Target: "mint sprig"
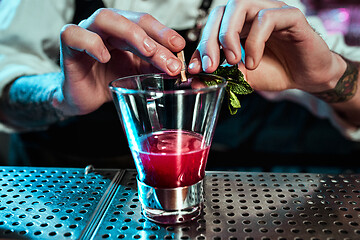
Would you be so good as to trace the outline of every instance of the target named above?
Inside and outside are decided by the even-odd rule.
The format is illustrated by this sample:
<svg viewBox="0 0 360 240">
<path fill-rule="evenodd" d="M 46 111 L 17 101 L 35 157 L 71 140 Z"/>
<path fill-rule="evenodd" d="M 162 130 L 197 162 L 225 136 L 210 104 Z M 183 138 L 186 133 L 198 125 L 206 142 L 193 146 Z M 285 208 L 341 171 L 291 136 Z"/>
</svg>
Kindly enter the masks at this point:
<svg viewBox="0 0 360 240">
<path fill-rule="evenodd" d="M 237 95 L 246 95 L 252 93 L 253 91 L 252 87 L 248 84 L 244 77 L 243 73 L 238 69 L 237 64 L 232 66 L 219 66 L 213 74 L 220 76 L 226 79 L 228 83 L 226 89 L 227 96 L 228 102 L 228 107 L 231 115 L 235 115 L 241 107 L 240 101 Z M 214 85 L 219 83 L 213 80 L 205 82 L 209 86 Z"/>
</svg>

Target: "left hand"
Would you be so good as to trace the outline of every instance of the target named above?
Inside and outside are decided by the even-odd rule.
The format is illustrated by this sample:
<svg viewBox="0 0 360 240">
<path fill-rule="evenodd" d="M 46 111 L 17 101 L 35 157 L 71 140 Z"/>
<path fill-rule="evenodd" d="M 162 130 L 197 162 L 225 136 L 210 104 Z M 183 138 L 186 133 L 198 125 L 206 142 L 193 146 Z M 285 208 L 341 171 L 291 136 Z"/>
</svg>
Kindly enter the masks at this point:
<svg viewBox="0 0 360 240">
<path fill-rule="evenodd" d="M 172 53 L 181 51 L 185 45 L 185 41 L 178 33 L 162 24 L 149 14 L 106 8 L 98 10 L 78 25 L 71 24 L 64 26 L 60 34 L 61 50 L 61 65 L 64 78 L 61 90 L 56 97 L 60 101 L 54 105 L 66 116 L 83 115 L 93 112 L 106 102 L 112 99 L 108 86 L 109 82 L 120 77 L 157 71 L 162 71 L 173 76 L 179 74 L 181 70 L 181 61 Z"/>
<path fill-rule="evenodd" d="M 195 74 L 202 70 L 209 73 L 215 71 L 219 64 L 220 46 L 223 48 L 228 64 L 239 64 L 239 68 L 244 74 L 250 85 L 256 90 L 273 91 L 278 91 L 295 88 L 310 92 L 319 92 L 334 88 L 337 82 L 345 70 L 346 64 L 340 56 L 330 51 L 327 45 L 308 23 L 305 17 L 299 9 L 291 7 L 280 1 L 268 0 L 230 0 L 226 6 L 217 7 L 211 12 L 200 42 L 190 61 L 189 72 Z M 245 42 L 245 66 L 241 61 L 241 51 L 240 40 Z"/>
</svg>

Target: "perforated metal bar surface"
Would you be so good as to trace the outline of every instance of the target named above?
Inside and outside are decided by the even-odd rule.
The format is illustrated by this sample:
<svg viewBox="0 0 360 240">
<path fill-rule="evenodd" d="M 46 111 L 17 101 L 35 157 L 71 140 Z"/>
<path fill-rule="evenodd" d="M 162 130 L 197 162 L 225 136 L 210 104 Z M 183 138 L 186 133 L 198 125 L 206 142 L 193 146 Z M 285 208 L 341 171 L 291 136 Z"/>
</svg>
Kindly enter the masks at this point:
<svg viewBox="0 0 360 240">
<path fill-rule="evenodd" d="M 98 220 L 99 221 L 89 239 L 249 239 L 274 239 L 279 240 L 292 239 L 297 240 L 304 239 L 360 239 L 360 175 L 288 174 L 263 173 L 207 172 L 205 180 L 205 208 L 201 217 L 191 222 L 172 226 L 159 225 L 149 221 L 141 215 L 141 209 L 137 193 L 135 170 L 124 170 L 118 183 L 114 185 L 115 171 L 99 170 L 84 176 L 82 169 L 40 169 L 2 168 L 0 172 L 0 237 L 7 238 L 13 237 L 27 239 L 79 239 L 88 225 L 94 218 L 97 205 L 112 184 L 116 187 L 105 212 Z"/>
<path fill-rule="evenodd" d="M 84 169 L 58 169 L 19 167 L 0 167 L 0 238 L 12 239 L 78 239 L 81 235 L 88 222 L 114 176 L 117 171 L 109 171 L 100 173 L 94 173 L 84 174 Z"/>
</svg>

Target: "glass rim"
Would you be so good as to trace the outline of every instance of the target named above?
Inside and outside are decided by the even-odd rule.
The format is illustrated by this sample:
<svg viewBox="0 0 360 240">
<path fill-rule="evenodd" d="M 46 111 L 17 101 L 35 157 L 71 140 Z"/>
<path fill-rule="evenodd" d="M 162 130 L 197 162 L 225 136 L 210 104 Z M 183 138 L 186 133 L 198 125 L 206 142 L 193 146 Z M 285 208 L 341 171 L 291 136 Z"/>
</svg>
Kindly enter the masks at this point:
<svg viewBox="0 0 360 240">
<path fill-rule="evenodd" d="M 134 75 L 118 78 L 114 80 L 109 83 L 109 87 L 112 91 L 116 92 L 120 92 L 122 94 L 160 94 L 158 93 L 165 94 L 193 94 L 210 92 L 224 87 L 228 84 L 227 83 L 226 79 L 220 76 L 212 74 L 206 73 L 202 73 L 191 75 L 188 76 L 194 76 L 198 75 L 203 76 L 210 76 L 222 80 L 222 82 L 215 85 L 208 86 L 194 89 L 188 89 L 166 90 L 165 91 L 159 90 L 141 90 L 131 89 L 113 86 L 114 83 L 123 80 L 138 77 L 145 77 L 156 76 L 160 77 L 162 76 L 166 76 L 170 78 L 177 78 L 177 76 L 171 76 L 165 73 L 151 73 L 149 74 L 144 74 Z"/>
</svg>

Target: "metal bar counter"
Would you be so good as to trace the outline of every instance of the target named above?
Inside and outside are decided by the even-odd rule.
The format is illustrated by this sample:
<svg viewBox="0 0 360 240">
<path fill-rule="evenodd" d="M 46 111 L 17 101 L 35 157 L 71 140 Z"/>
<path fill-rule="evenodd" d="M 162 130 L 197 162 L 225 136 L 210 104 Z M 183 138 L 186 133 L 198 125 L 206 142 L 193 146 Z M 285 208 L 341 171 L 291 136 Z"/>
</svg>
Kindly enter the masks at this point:
<svg viewBox="0 0 360 240">
<path fill-rule="evenodd" d="M 207 172 L 205 180 L 205 208 L 203 214 L 194 221 L 178 225 L 169 226 L 159 225 L 149 221 L 141 215 L 141 207 L 137 195 L 136 170 L 95 170 L 85 173 L 84 169 L 41 168 L 21 167 L 0 167 L 0 239 L 148 239 L 262 239 L 293 240 L 310 239 L 360 239 L 360 175 L 292 174 L 268 173 L 218 172 Z"/>
</svg>

